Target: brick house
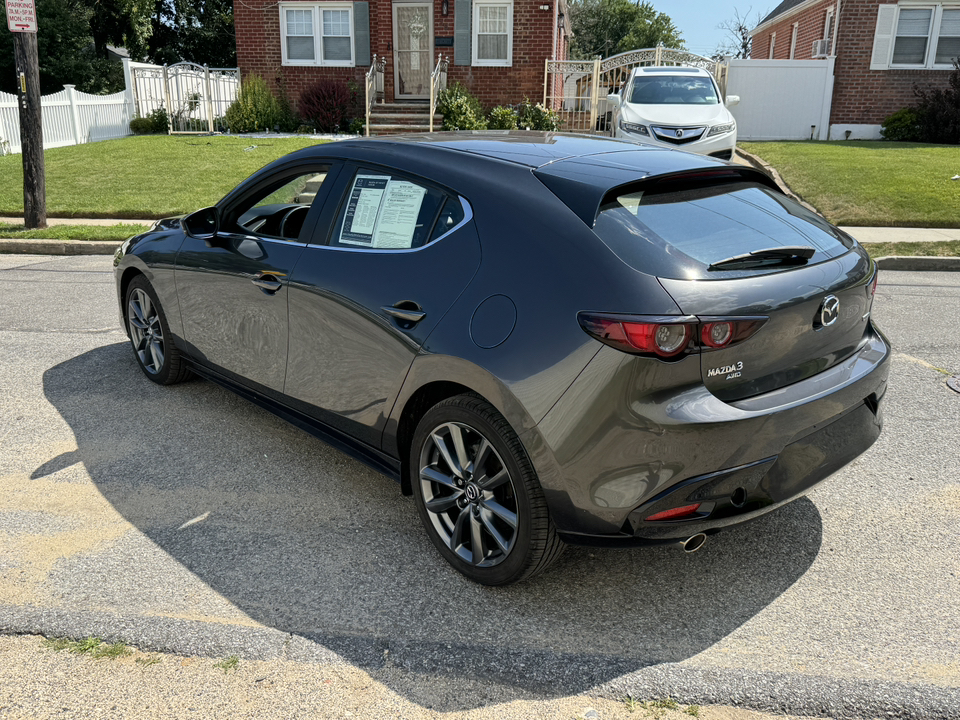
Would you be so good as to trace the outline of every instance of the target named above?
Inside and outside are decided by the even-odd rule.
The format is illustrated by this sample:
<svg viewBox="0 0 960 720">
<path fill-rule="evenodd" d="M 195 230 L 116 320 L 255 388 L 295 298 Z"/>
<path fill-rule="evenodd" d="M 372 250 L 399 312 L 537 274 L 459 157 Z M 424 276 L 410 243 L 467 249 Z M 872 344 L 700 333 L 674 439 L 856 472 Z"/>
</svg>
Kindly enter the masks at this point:
<svg viewBox="0 0 960 720">
<path fill-rule="evenodd" d="M 304 88 L 321 77 L 355 81 L 361 86 L 374 54 L 388 59 L 383 83 L 386 103 L 428 99 L 430 77 L 440 52 L 451 59 L 447 82 L 461 82 L 486 105 L 516 103 L 527 97 L 535 101 L 542 100 L 546 59 L 566 59 L 569 33 L 565 0 L 375 0 L 355 2 L 332 0 L 245 0 L 235 3 L 234 13 L 238 62 L 242 76 L 258 73 L 277 91 L 280 81 L 294 104 Z"/>
<path fill-rule="evenodd" d="M 894 111 L 915 103 L 914 86 L 923 88 L 946 87 L 953 61 L 960 53 L 960 0 L 783 0 L 752 32 L 752 58 L 781 60 L 835 57 L 833 99 L 830 115 L 830 138 L 843 139 L 849 130 L 851 140 L 880 138 L 880 123 Z"/>
</svg>

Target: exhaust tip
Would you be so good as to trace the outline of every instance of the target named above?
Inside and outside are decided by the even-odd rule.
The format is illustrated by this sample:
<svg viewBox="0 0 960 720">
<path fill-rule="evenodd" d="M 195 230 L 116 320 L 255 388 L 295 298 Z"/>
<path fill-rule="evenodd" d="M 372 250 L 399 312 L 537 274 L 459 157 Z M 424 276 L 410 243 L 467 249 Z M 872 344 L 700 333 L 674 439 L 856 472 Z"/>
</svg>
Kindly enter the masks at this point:
<svg viewBox="0 0 960 720">
<path fill-rule="evenodd" d="M 698 533 L 683 541 L 682 546 L 685 553 L 693 553 L 698 551 L 703 546 L 707 539 L 707 536 L 703 533 Z"/>
</svg>

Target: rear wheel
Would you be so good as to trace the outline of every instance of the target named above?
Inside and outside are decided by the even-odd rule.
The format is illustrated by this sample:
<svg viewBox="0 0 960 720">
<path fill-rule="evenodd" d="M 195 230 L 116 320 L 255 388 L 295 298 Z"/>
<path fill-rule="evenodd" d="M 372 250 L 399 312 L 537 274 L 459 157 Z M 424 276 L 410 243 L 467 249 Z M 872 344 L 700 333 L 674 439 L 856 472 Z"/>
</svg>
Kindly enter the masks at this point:
<svg viewBox="0 0 960 720">
<path fill-rule="evenodd" d="M 481 584 L 502 585 L 526 579 L 542 571 L 560 555 L 564 545 L 556 535 L 539 482 L 519 439 L 504 418 L 488 403 L 478 396 L 460 395 L 441 402 L 427 412 L 418 425 L 410 451 L 413 491 L 423 525 L 440 554 L 462 574 Z"/>
<path fill-rule="evenodd" d="M 147 280 L 141 275 L 131 281 L 126 294 L 126 316 L 128 331 L 137 361 L 146 376 L 154 382 L 163 385 L 173 384 L 188 378 L 191 374 L 174 344 L 165 315 L 153 289 Z"/>
</svg>

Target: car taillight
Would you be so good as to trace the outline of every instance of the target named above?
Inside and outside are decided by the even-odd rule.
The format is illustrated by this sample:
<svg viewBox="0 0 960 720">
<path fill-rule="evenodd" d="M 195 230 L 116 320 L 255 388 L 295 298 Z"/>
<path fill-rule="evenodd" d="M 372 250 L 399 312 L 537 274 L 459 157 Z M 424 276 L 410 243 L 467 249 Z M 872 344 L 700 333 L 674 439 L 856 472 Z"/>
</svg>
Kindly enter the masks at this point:
<svg viewBox="0 0 960 720">
<path fill-rule="evenodd" d="M 762 317 L 740 318 L 698 318 L 694 316 L 671 317 L 667 316 L 639 316 L 602 313 L 580 312 L 578 317 L 581 327 L 594 338 L 621 351 L 633 354 L 651 355 L 663 359 L 679 358 L 684 354 L 722 349 L 743 341 L 755 333 L 767 319 Z"/>
</svg>

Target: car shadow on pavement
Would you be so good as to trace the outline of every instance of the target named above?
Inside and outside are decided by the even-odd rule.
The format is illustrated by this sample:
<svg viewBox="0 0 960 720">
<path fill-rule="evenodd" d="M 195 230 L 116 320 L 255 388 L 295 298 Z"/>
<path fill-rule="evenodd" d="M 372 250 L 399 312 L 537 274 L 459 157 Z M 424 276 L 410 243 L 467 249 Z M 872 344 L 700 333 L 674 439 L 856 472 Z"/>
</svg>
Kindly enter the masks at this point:
<svg viewBox="0 0 960 720">
<path fill-rule="evenodd" d="M 48 369 L 42 377 L 45 395 L 72 429 L 79 449 L 69 458 L 47 458 L 34 474 L 47 474 L 79 458 L 102 495 L 136 530 L 84 560 L 63 559 L 52 576 L 65 603 L 130 615 L 211 621 L 226 607 L 260 625 L 320 644 L 357 666 L 372 669 L 389 667 L 495 681 L 539 692 L 575 693 L 647 666 L 685 660 L 713 646 L 752 618 L 801 578 L 817 556 L 822 540 L 821 518 L 815 504 L 804 498 L 754 522 L 714 536 L 699 553 L 688 555 L 674 548 L 603 550 L 571 547 L 553 567 L 532 581 L 501 589 L 474 585 L 444 563 L 425 536 L 411 500 L 400 495 L 398 485 L 233 394 L 202 380 L 162 389 L 143 377 L 125 343 L 100 347 Z M 445 700 L 444 712 L 483 704 L 482 698 L 468 695 Z"/>
</svg>

